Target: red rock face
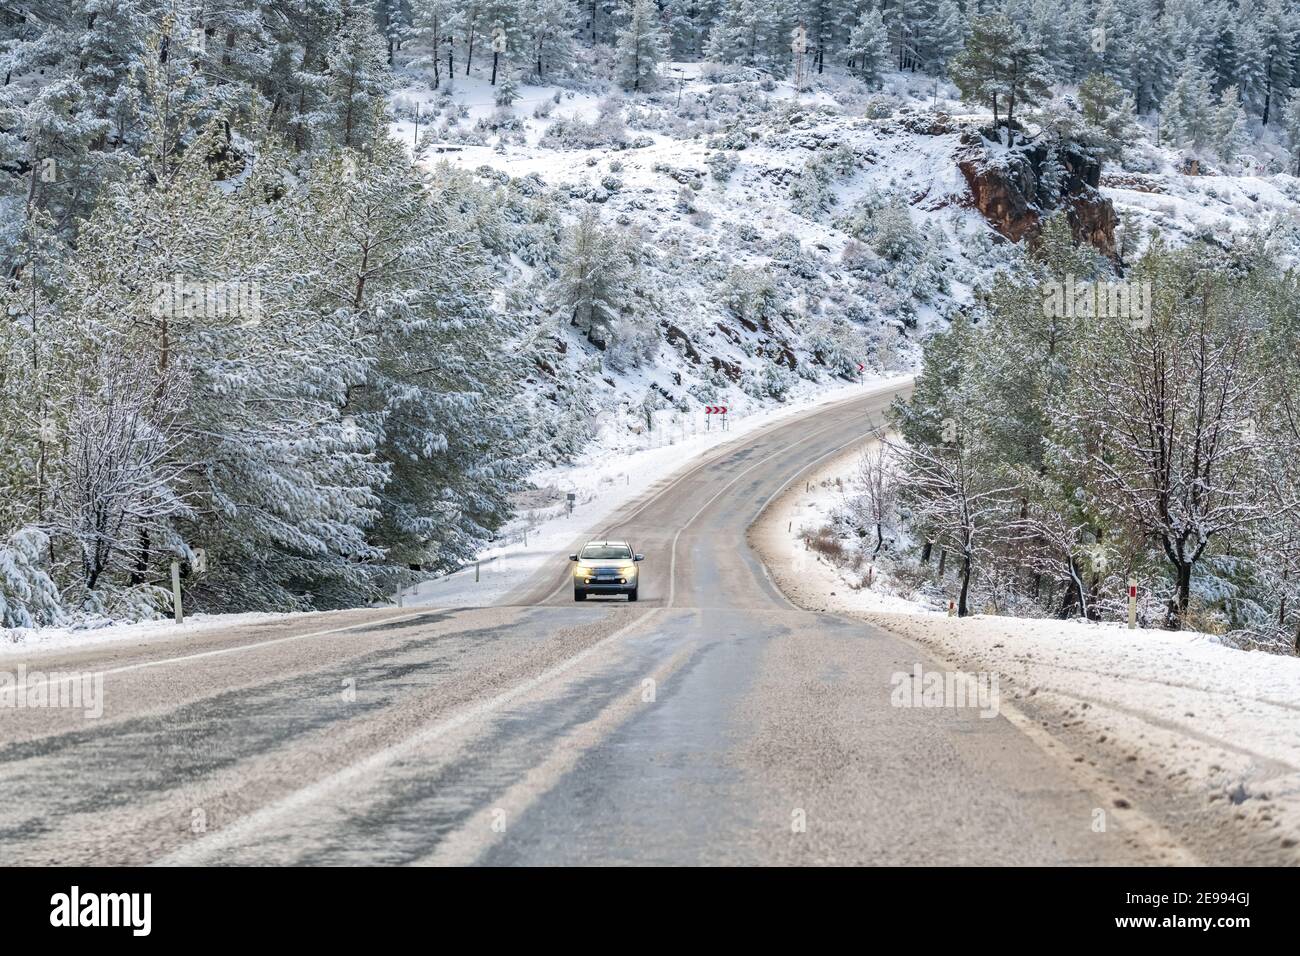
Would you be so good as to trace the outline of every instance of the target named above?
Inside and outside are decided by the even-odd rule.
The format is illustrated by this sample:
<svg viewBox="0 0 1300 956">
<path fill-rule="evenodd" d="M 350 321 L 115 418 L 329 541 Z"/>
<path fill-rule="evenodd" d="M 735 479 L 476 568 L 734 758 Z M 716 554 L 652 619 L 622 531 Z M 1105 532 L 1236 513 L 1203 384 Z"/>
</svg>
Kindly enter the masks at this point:
<svg viewBox="0 0 1300 956">
<path fill-rule="evenodd" d="M 978 210 L 1001 235 L 1014 242 L 1036 235 L 1043 217 L 1063 207 L 1077 241 L 1090 243 L 1110 259 L 1116 256 L 1114 234 L 1118 220 L 1112 203 L 1098 192 L 1101 164 L 1074 149 L 1067 149 L 1060 157 L 1064 173 L 1059 196 L 1054 206 L 1044 200 L 1041 184 L 1043 167 L 1048 157 L 1048 148 L 1042 144 L 1029 144 L 995 160 L 990 156 L 979 134 L 968 133 L 962 136 L 963 150 L 957 163 L 969 187 L 972 207 Z"/>
</svg>

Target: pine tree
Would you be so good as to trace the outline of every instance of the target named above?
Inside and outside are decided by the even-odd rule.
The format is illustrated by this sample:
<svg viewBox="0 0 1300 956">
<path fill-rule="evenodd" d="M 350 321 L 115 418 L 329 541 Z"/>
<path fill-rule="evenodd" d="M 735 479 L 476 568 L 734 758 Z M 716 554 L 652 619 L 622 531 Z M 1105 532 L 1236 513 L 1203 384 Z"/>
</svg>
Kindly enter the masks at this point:
<svg viewBox="0 0 1300 956">
<path fill-rule="evenodd" d="M 1214 143 L 1216 133 L 1215 124 L 1215 109 L 1209 83 L 1200 65 L 1193 63 L 1187 65 L 1175 81 L 1162 106 L 1162 119 L 1165 130 L 1174 142 L 1195 152 L 1204 150 Z"/>
<path fill-rule="evenodd" d="M 848 42 L 849 68 L 869 82 L 877 82 L 882 71 L 888 67 L 890 59 L 888 33 L 880 12 L 875 9 L 866 9 L 853 30 Z"/>
<path fill-rule="evenodd" d="M 916 68 L 920 62 L 920 46 L 925 19 L 921 0 L 894 0 L 882 10 L 882 18 L 887 28 L 895 64 L 899 70 Z"/>
<path fill-rule="evenodd" d="M 1221 93 L 1219 102 L 1212 119 L 1214 144 L 1216 152 L 1226 162 L 1232 162 L 1247 142 L 1246 125 L 1246 118 L 1239 99 L 1238 90 L 1234 87 L 1228 87 Z"/>
<path fill-rule="evenodd" d="M 627 24 L 618 34 L 616 49 L 618 80 L 625 89 L 640 91 L 653 88 L 657 81 L 657 69 L 668 53 L 666 40 L 659 22 L 658 8 L 654 0 L 635 0 L 630 12 Z"/>
<path fill-rule="evenodd" d="M 1238 70 L 1239 81 L 1242 86 L 1242 98 L 1260 117 L 1261 123 L 1268 127 L 1276 102 L 1285 99 L 1295 85 L 1300 63 L 1300 15 L 1293 5 L 1279 0 L 1259 0 L 1243 7 L 1242 14 L 1248 24 L 1247 42 L 1237 51 L 1242 58 Z"/>
<path fill-rule="evenodd" d="M 1300 175 L 1300 95 L 1293 94 L 1286 104 L 1283 110 L 1282 121 L 1288 145 L 1295 163 L 1296 175 Z"/>
<path fill-rule="evenodd" d="M 941 0 L 936 6 L 932 17 L 925 21 L 922 47 L 925 63 L 937 73 L 946 73 L 949 64 L 965 45 L 966 21 L 956 0 Z"/>
<path fill-rule="evenodd" d="M 337 36 L 325 60 L 323 72 L 310 81 L 321 94 L 322 100 L 306 121 L 315 137 L 326 136 L 343 147 L 361 146 L 373 140 L 381 131 L 383 100 L 391 85 L 385 48 L 369 11 L 351 0 L 343 9 Z"/>
<path fill-rule="evenodd" d="M 576 19 L 575 9 L 570 0 L 524 0 L 521 12 L 521 27 L 528 64 L 539 81 L 571 60 L 572 36 Z"/>
<path fill-rule="evenodd" d="M 598 215 L 593 211 L 586 211 L 568 229 L 560 252 L 559 263 L 553 298 L 569 317 L 570 323 L 584 333 L 589 340 L 603 348 L 609 343 L 615 323 L 619 318 L 629 282 L 629 258 L 617 236 L 601 226 Z"/>
<path fill-rule="evenodd" d="M 995 124 L 999 123 L 999 107 L 1005 105 L 1008 134 L 1014 142 L 1014 112 L 1017 105 L 1032 106 L 1050 93 L 1050 72 L 1038 51 L 1005 16 L 1000 14 L 975 18 L 966 49 L 954 59 L 951 68 L 952 78 L 966 100 L 991 104 Z"/>
<path fill-rule="evenodd" d="M 1110 78 L 1102 74 L 1090 74 L 1079 87 L 1079 100 L 1089 145 L 1095 146 L 1104 157 L 1119 160 L 1123 149 L 1133 138 L 1136 128 L 1134 120 L 1135 107 L 1132 97 Z"/>
<path fill-rule="evenodd" d="M 329 158 L 317 168 L 297 210 L 303 224 L 315 224 L 311 232 L 298 232 L 297 258 L 311 265 L 302 280 L 315 293 L 308 305 L 349 331 L 356 346 L 371 360 L 364 378 L 350 387 L 339 411 L 372 432 L 376 456 L 386 469 L 386 479 L 376 490 L 378 518 L 368 532 L 369 543 L 392 565 L 446 569 L 472 557 L 510 512 L 508 496 L 516 487 L 520 458 L 512 374 L 506 366 L 511 328 L 492 307 L 492 268 L 478 237 L 452 228 L 451 214 L 479 202 L 466 176 L 442 167 L 432 182 L 417 174 L 397 144 L 384 139 L 363 160 L 347 154 Z"/>
</svg>

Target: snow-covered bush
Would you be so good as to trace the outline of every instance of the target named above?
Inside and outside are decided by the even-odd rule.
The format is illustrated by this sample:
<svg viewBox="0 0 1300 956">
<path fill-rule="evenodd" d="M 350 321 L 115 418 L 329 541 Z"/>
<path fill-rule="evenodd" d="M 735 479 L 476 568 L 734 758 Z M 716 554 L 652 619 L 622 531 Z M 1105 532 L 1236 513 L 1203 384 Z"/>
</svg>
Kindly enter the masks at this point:
<svg viewBox="0 0 1300 956">
<path fill-rule="evenodd" d="M 61 623 L 65 616 L 59 591 L 48 570 L 50 540 L 45 533 L 29 526 L 14 533 L 0 547 L 0 626 L 8 628 L 28 628 Z"/>
<path fill-rule="evenodd" d="M 726 150 L 717 150 L 706 157 L 705 162 L 709 167 L 712 178 L 721 183 L 727 183 L 739 165 L 739 160 L 733 152 Z"/>
</svg>

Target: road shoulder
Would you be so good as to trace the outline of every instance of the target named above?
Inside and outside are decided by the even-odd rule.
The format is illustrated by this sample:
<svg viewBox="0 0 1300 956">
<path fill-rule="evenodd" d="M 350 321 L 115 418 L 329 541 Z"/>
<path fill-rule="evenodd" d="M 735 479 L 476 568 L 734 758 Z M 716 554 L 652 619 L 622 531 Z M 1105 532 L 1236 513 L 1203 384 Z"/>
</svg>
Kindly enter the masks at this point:
<svg viewBox="0 0 1300 956">
<path fill-rule="evenodd" d="M 889 631 L 956 672 L 997 675 L 1003 713 L 1114 814 L 1172 853 L 1171 841 L 1188 852 L 1188 858 L 1240 864 L 1296 864 L 1300 856 L 1300 711 L 1293 689 L 1300 684 L 1300 661 L 1240 651 L 1215 644 L 1204 636 L 1137 631 L 1080 622 L 978 616 L 964 619 L 919 610 L 903 597 L 854 592 L 841 572 L 804 548 L 799 525 L 811 515 L 818 490 L 849 479 L 859 448 L 806 472 L 766 508 L 748 535 L 777 585 L 797 607 L 852 616 Z"/>
</svg>

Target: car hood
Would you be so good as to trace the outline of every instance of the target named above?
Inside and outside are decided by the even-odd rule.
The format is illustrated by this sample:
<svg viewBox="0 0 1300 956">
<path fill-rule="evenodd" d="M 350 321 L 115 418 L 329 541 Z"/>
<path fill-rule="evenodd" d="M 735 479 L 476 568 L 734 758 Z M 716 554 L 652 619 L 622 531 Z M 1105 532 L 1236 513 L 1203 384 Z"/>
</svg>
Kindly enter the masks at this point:
<svg viewBox="0 0 1300 956">
<path fill-rule="evenodd" d="M 577 562 L 580 568 L 621 568 L 634 564 L 631 558 L 626 559 L 581 559 Z"/>
</svg>

